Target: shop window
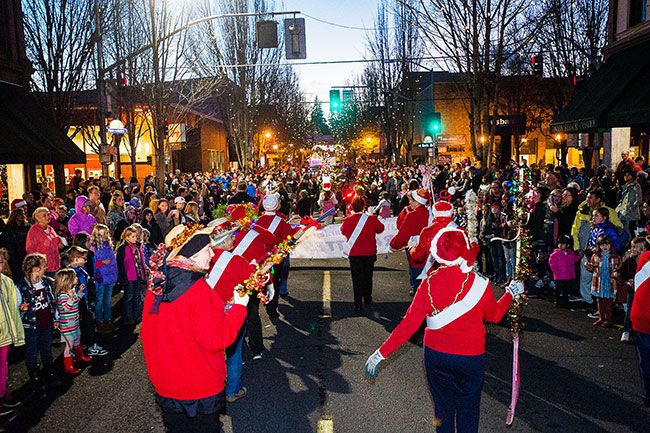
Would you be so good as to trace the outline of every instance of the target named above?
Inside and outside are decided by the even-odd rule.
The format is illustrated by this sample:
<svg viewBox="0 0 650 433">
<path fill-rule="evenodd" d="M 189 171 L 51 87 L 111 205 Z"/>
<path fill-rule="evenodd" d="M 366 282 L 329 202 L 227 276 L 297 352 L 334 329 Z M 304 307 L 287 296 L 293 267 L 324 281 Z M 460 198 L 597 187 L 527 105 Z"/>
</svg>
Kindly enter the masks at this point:
<svg viewBox="0 0 650 433">
<path fill-rule="evenodd" d="M 647 19 L 646 13 L 647 5 L 647 0 L 630 0 L 629 18 L 628 29 L 632 27 L 646 21 Z"/>
</svg>

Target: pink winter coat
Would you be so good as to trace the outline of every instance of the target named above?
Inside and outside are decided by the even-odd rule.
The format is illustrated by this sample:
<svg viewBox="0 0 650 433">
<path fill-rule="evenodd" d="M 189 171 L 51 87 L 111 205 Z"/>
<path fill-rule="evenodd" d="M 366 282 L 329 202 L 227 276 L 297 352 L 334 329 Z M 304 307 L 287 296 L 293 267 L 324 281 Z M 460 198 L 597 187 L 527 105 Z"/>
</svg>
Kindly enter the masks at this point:
<svg viewBox="0 0 650 433">
<path fill-rule="evenodd" d="M 580 261 L 580 256 L 572 250 L 563 251 L 559 248 L 556 248 L 549 258 L 549 265 L 553 274 L 554 280 L 571 280 L 576 278 L 575 264 Z"/>
</svg>

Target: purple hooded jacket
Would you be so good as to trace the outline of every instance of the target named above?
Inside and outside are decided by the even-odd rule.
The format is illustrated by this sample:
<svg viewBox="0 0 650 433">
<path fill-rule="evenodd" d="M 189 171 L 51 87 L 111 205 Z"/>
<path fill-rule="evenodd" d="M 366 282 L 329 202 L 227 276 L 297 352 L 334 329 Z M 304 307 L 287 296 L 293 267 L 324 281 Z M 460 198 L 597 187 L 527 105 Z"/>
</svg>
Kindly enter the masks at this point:
<svg viewBox="0 0 650 433">
<path fill-rule="evenodd" d="M 68 228 L 72 236 L 74 236 L 80 232 L 86 232 L 87 234 L 91 234 L 96 221 L 95 217 L 90 214 L 84 214 L 82 210 L 84 203 L 89 200 L 86 196 L 81 195 L 76 198 L 75 205 L 75 214 L 70 219 L 68 223 Z"/>
</svg>

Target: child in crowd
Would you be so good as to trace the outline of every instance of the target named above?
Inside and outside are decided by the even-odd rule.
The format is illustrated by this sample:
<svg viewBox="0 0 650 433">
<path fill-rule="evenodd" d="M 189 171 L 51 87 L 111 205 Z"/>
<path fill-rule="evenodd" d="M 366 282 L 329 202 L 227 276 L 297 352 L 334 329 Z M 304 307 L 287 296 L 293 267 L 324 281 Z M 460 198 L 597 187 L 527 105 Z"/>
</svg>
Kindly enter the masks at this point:
<svg viewBox="0 0 650 433">
<path fill-rule="evenodd" d="M 80 334 L 87 347 L 88 354 L 92 356 L 102 356 L 107 354 L 107 351 L 96 343 L 96 333 L 95 335 L 96 322 L 92 312 L 95 306 L 95 297 L 93 292 L 94 282 L 86 270 L 87 256 L 88 250 L 75 245 L 71 247 L 67 250 L 67 255 L 68 267 L 74 271 L 78 279 L 79 289 L 77 295 L 81 301 L 79 307 L 80 324 L 81 324 Z"/>
<path fill-rule="evenodd" d="M 597 249 L 585 266 L 589 271 L 593 272 L 591 291 L 597 302 L 599 317 L 593 324 L 597 326 L 609 327 L 612 325 L 613 307 L 617 286 L 617 274 L 621 263 L 620 258 L 613 250 L 609 237 L 602 236 L 597 239 Z"/>
<path fill-rule="evenodd" d="M 630 313 L 634 297 L 634 277 L 636 272 L 639 256 L 644 252 L 650 250 L 650 245 L 644 236 L 633 238 L 630 250 L 626 253 L 622 261 L 618 276 L 620 287 L 625 287 L 627 290 L 623 331 L 621 337 L 621 342 L 626 343 L 630 341 L 631 326 Z"/>
<path fill-rule="evenodd" d="M 93 263 L 95 279 L 96 296 L 95 315 L 97 325 L 96 332 L 105 334 L 113 332 L 115 328 L 111 320 L 111 300 L 114 286 L 117 282 L 118 274 L 117 263 L 109 229 L 106 225 L 98 224 L 93 229 L 91 240 L 90 251 L 94 251 L 94 258 Z"/>
<path fill-rule="evenodd" d="M 55 290 L 57 298 L 57 305 L 59 317 L 59 329 L 63 340 L 65 344 L 64 355 L 64 372 L 71 374 L 77 374 L 81 371 L 74 366 L 72 356 L 74 352 L 77 362 L 89 362 L 93 359 L 85 354 L 81 345 L 79 321 L 79 299 L 78 294 L 84 292 L 84 287 L 80 285 L 75 271 L 71 269 L 65 268 L 57 272 L 55 276 Z"/>
<path fill-rule="evenodd" d="M 557 247 L 549 257 L 549 265 L 553 274 L 554 282 L 554 306 L 568 306 L 568 294 L 575 283 L 576 275 L 576 269 L 575 265 L 579 262 L 581 258 L 571 247 L 573 244 L 571 238 L 565 234 L 559 237 Z"/>
<path fill-rule="evenodd" d="M 388 192 L 383 192 L 381 195 L 381 199 L 375 209 L 374 214 L 381 218 L 389 218 L 391 215 L 391 207 L 392 205 L 390 201 L 390 197 Z"/>
<path fill-rule="evenodd" d="M 40 353 L 43 370 L 43 374 L 48 378 L 54 378 L 53 365 L 53 357 L 51 348 L 54 328 L 59 325 L 55 322 L 56 304 L 53 293 L 54 279 L 45 276 L 47 260 L 43 254 L 34 253 L 26 255 L 22 265 L 24 276 L 17 286 L 21 297 L 19 308 L 25 335 L 25 363 L 30 379 L 36 383 L 40 382 L 41 374 L 38 367 L 37 358 Z"/>
<path fill-rule="evenodd" d="M 122 242 L 117 251 L 118 279 L 124 288 L 123 311 L 123 317 L 125 324 L 131 326 L 141 319 L 142 301 L 146 285 L 147 275 L 147 268 L 144 249 L 138 238 L 138 230 L 133 226 L 128 226 L 121 235 Z"/>
</svg>

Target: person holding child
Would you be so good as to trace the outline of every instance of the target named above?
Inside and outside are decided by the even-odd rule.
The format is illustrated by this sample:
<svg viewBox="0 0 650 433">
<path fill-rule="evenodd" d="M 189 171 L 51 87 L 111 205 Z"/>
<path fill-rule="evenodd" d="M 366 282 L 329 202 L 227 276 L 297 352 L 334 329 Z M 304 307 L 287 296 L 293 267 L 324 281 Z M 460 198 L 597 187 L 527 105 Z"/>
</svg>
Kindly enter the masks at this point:
<svg viewBox="0 0 650 433">
<path fill-rule="evenodd" d="M 597 239 L 597 249 L 585 266 L 589 271 L 593 272 L 592 283 L 592 296 L 596 297 L 599 317 L 592 325 L 596 326 L 610 327 L 612 325 L 613 307 L 617 286 L 617 275 L 621 262 L 620 258 L 613 249 L 610 239 L 606 236 L 602 236 Z"/>
<path fill-rule="evenodd" d="M 81 345 L 81 333 L 79 323 L 79 299 L 78 292 L 83 294 L 84 288 L 79 285 L 79 281 L 77 275 L 73 269 L 64 268 L 56 273 L 55 278 L 55 292 L 57 299 L 57 305 L 59 329 L 63 340 L 65 344 L 64 353 L 64 371 L 69 374 L 77 374 L 81 371 L 74 366 L 72 355 L 74 354 L 77 363 L 93 361 L 91 357 L 85 354 Z"/>
</svg>

